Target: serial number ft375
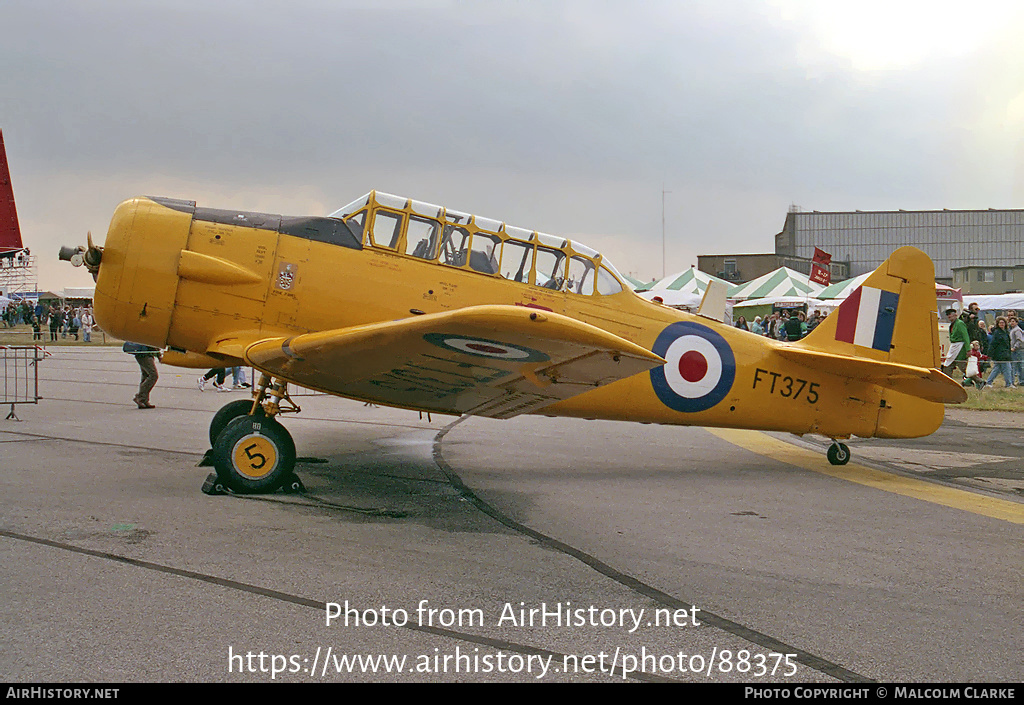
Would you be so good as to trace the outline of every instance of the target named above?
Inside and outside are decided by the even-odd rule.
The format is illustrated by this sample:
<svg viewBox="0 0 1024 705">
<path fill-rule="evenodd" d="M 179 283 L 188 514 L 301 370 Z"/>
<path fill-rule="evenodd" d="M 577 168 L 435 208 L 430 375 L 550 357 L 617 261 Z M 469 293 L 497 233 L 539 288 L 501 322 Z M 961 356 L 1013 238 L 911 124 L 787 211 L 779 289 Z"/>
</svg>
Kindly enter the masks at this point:
<svg viewBox="0 0 1024 705">
<path fill-rule="evenodd" d="M 819 396 L 818 392 L 819 384 L 760 368 L 755 368 L 752 389 L 757 390 L 759 386 L 770 394 L 778 394 L 786 398 L 801 399 L 811 404 L 817 403 Z"/>
</svg>

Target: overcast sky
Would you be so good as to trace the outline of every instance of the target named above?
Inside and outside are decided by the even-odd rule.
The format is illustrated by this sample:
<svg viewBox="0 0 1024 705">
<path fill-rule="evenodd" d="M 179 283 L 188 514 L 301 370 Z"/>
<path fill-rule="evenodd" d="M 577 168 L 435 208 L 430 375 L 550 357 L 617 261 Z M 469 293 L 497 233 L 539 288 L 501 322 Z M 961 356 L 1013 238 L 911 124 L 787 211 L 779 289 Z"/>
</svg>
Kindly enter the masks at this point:
<svg viewBox="0 0 1024 705">
<path fill-rule="evenodd" d="M 577 239 L 605 253 L 621 271 L 648 278 L 662 275 L 662 191 L 664 187 L 668 272 L 694 265 L 698 254 L 771 251 L 791 203 L 808 210 L 1024 208 L 1024 4 L 1017 2 L 796 1 L 542 2 L 255 1 L 81 2 L 2 0 L 0 9 L 0 114 L 25 243 L 40 255 L 40 284 L 49 290 L 92 283 L 87 274 L 55 259 L 60 244 L 83 244 L 88 229 L 101 241 L 117 202 L 139 194 L 195 199 L 202 205 L 290 214 L 326 214 L 374 188 Z"/>
</svg>

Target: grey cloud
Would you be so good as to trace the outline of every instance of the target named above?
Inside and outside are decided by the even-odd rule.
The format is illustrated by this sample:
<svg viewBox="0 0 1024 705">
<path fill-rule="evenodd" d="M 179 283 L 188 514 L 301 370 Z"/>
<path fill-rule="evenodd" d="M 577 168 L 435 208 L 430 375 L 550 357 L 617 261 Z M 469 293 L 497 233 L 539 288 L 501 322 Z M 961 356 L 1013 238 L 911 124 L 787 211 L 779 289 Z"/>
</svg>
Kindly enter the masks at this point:
<svg viewBox="0 0 1024 705">
<path fill-rule="evenodd" d="M 965 200 L 998 191 L 1000 178 L 971 148 L 972 112 L 956 99 L 978 83 L 977 68 L 993 62 L 930 64 L 911 70 L 863 74 L 809 47 L 803 28 L 784 23 L 764 3 L 676 2 L 413 3 L 257 2 L 33 2 L 9 0 L 0 5 L 0 119 L 13 163 L 36 184 L 59 172 L 104 184 L 123 183 L 138 173 L 140 182 L 223 184 L 215 193 L 277 185 L 284 199 L 313 183 L 341 203 L 373 187 L 390 188 L 500 218 L 553 231 L 620 236 L 660 256 L 660 187 L 669 187 L 668 221 L 682 259 L 709 240 L 750 251 L 768 250 L 789 202 L 820 209 L 977 206 Z M 572 192 L 571 207 L 551 192 Z M 116 192 L 111 201 L 135 194 Z"/>
</svg>

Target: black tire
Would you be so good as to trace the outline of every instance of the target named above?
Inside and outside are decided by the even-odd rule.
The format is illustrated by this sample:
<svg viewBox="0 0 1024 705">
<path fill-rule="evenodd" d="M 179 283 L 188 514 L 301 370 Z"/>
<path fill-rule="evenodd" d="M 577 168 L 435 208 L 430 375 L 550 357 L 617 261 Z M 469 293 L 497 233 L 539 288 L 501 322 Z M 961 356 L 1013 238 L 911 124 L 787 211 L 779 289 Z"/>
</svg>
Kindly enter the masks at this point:
<svg viewBox="0 0 1024 705">
<path fill-rule="evenodd" d="M 253 398 L 233 401 L 227 404 L 215 413 L 211 421 L 209 429 L 209 435 L 211 447 L 215 445 L 217 437 L 227 426 L 233 420 L 242 416 L 248 415 L 252 407 Z M 262 406 L 258 406 L 254 416 L 264 417 L 265 413 Z"/>
<path fill-rule="evenodd" d="M 851 455 L 847 445 L 839 443 L 833 443 L 828 450 L 827 455 L 829 462 L 833 465 L 844 465 L 848 463 Z"/>
<path fill-rule="evenodd" d="M 231 421 L 218 437 L 213 449 L 214 463 L 218 479 L 237 493 L 269 493 L 278 489 L 294 472 L 296 455 L 294 443 L 288 431 L 274 419 L 254 416 L 242 416 Z"/>
</svg>

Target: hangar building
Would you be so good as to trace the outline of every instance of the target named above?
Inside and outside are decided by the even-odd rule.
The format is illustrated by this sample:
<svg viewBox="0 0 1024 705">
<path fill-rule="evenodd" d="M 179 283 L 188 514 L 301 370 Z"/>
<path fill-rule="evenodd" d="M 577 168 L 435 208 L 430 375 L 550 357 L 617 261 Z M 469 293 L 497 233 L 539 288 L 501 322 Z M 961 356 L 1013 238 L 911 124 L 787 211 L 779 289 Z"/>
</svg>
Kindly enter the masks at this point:
<svg viewBox="0 0 1024 705">
<path fill-rule="evenodd" d="M 954 285 L 953 267 L 1013 268 L 1024 263 L 1024 209 L 1002 210 L 878 211 L 832 212 L 807 211 L 791 208 L 782 231 L 775 236 L 775 252 L 777 256 L 812 258 L 816 246 L 831 254 L 833 262 L 848 262 L 851 277 L 873 270 L 899 246 L 913 245 L 927 253 L 934 261 L 937 281 L 949 285 Z"/>
</svg>

